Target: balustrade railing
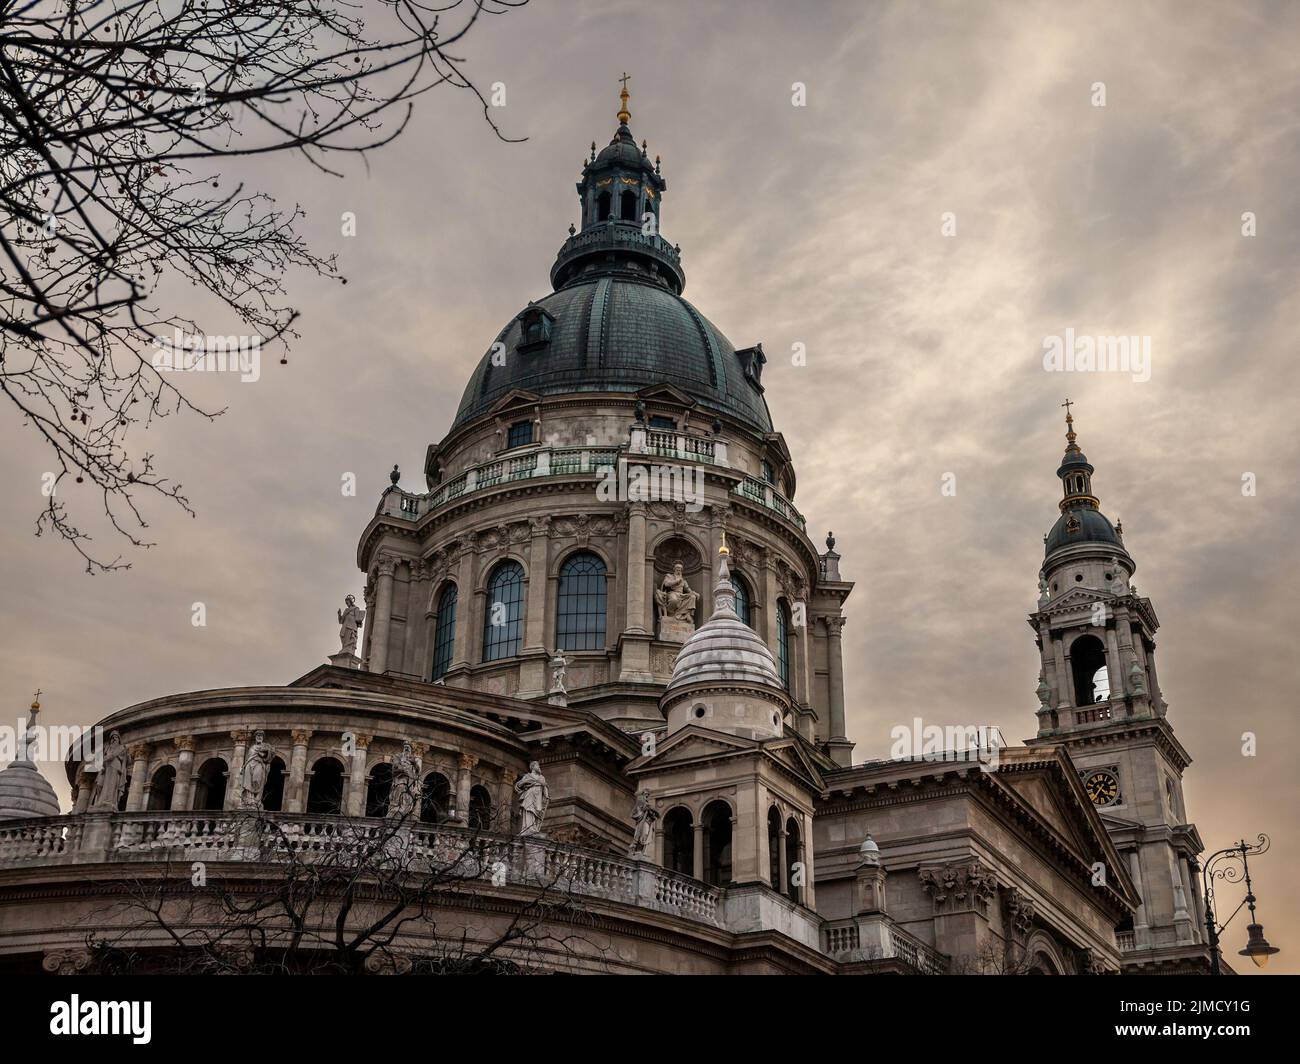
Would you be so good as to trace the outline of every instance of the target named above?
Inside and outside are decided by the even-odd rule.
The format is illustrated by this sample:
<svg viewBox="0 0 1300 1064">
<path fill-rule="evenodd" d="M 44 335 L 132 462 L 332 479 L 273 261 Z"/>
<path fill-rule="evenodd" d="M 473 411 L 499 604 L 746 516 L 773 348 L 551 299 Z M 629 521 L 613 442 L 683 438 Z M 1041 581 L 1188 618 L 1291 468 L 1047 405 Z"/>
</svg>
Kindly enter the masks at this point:
<svg viewBox="0 0 1300 1064">
<path fill-rule="evenodd" d="M 552 890 L 651 908 L 719 926 L 722 890 L 656 865 L 544 839 L 491 834 L 458 827 L 421 823 L 400 827 L 381 819 L 280 813 L 255 815 L 236 811 L 148 812 L 76 815 L 0 822 L 0 867 L 105 863 L 146 859 L 260 862 L 332 860 L 352 861 L 360 853 L 372 854 L 374 860 L 395 859 L 414 874 L 438 873 L 461 879 L 494 879 L 504 872 L 504 882 L 533 882 Z"/>
</svg>

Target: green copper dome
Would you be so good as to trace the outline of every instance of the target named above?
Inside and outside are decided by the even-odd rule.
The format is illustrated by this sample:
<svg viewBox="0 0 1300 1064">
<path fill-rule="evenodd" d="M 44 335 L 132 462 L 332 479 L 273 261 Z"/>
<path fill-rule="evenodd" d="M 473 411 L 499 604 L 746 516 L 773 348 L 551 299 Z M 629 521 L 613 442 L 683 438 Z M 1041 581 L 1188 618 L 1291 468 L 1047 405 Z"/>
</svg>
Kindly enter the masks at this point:
<svg viewBox="0 0 1300 1064">
<path fill-rule="evenodd" d="M 452 429 L 483 415 L 500 399 L 515 389 L 546 396 L 586 392 L 634 394 L 654 385 L 669 384 L 693 397 L 708 413 L 732 416 L 762 434 L 773 430 L 760 378 L 765 359 L 760 346 L 739 350 L 681 295 L 685 282 L 678 248 L 660 235 L 662 199 L 668 185 L 644 145 L 639 147 L 629 131 L 626 94 L 617 131 L 608 146 L 597 154 L 594 144 L 578 185 L 581 219 L 559 251 L 550 275 L 554 292 L 523 309 L 502 328 L 481 359 L 465 390 Z"/>
</svg>

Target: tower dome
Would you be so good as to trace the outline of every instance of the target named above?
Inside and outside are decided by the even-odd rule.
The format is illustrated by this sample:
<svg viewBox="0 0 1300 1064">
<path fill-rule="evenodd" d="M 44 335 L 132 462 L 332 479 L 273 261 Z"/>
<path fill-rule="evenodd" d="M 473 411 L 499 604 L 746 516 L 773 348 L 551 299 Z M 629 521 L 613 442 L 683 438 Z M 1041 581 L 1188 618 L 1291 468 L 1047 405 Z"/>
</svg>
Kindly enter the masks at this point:
<svg viewBox="0 0 1300 1064">
<path fill-rule="evenodd" d="M 597 154 L 594 144 L 577 186 L 581 221 L 561 247 L 549 274 L 554 292 L 526 306 L 503 326 L 481 359 L 465 389 L 452 430 L 485 414 L 498 400 L 515 390 L 547 395 L 593 392 L 635 393 L 653 385 L 669 383 L 698 401 L 707 412 L 732 417 L 762 434 L 774 429 L 760 382 L 765 359 L 760 346 L 738 350 L 706 317 L 680 295 L 686 282 L 679 249 L 661 236 L 662 200 L 667 187 L 658 162 L 631 136 L 625 85 L 617 130 L 609 145 Z"/>
<path fill-rule="evenodd" d="M 1097 544 L 1125 554 L 1120 532 L 1100 510 L 1098 500 L 1094 493 L 1091 478 L 1095 470 L 1078 444 L 1069 399 L 1066 403 L 1067 447 L 1056 473 L 1063 483 L 1063 498 L 1059 504 L 1060 516 L 1045 537 L 1045 560 L 1068 547 Z"/>
<path fill-rule="evenodd" d="M 28 759 L 29 745 L 34 737 L 35 720 L 39 709 L 39 702 L 34 700 L 20 751 L 14 761 L 0 772 L 0 820 L 60 815 L 60 806 L 53 788 L 41 773 L 34 762 Z"/>
<path fill-rule="evenodd" d="M 727 562 L 728 553 L 725 543 L 720 554 L 718 579 L 714 591 L 714 610 L 710 618 L 686 639 L 674 662 L 671 678 L 660 702 L 668 718 L 670 734 L 689 723 L 698 723 L 716 730 L 735 731 L 758 738 L 780 736 L 788 697 L 771 651 L 755 631 L 743 622 L 735 610 L 735 592 Z"/>
</svg>

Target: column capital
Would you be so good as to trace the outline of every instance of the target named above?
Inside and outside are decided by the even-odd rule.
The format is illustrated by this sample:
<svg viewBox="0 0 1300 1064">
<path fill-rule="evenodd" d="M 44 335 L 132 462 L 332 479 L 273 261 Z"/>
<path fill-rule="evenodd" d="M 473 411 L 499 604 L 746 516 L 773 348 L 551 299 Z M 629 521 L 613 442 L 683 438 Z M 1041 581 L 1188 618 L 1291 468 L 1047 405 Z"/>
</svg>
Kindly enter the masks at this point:
<svg viewBox="0 0 1300 1064">
<path fill-rule="evenodd" d="M 196 741 L 194 736 L 189 735 L 175 737 L 172 742 L 178 751 L 193 753 L 196 747 Z"/>
<path fill-rule="evenodd" d="M 417 760 L 422 762 L 429 749 L 429 744 L 420 742 L 412 742 L 411 745 L 412 754 Z"/>
<path fill-rule="evenodd" d="M 140 742 L 132 744 L 128 749 L 128 752 L 133 761 L 147 760 L 152 748 L 151 744 L 146 742 Z"/>
<path fill-rule="evenodd" d="M 460 753 L 458 760 L 459 767 L 464 770 L 473 770 L 478 764 L 480 759 L 477 755 L 466 753 Z"/>
<path fill-rule="evenodd" d="M 519 777 L 518 773 L 515 769 L 506 768 L 501 771 L 501 782 L 507 786 L 513 786 Z"/>
<path fill-rule="evenodd" d="M 308 729 L 293 729 L 291 733 L 292 744 L 296 746 L 306 746 L 313 734 L 312 730 Z"/>
<path fill-rule="evenodd" d="M 362 734 L 353 734 L 353 741 L 354 747 L 359 750 L 367 750 L 374 738 L 374 735 Z"/>
<path fill-rule="evenodd" d="M 395 555 L 387 553 L 381 553 L 377 559 L 376 568 L 380 577 L 389 577 L 393 576 L 400 559 Z"/>
<path fill-rule="evenodd" d="M 833 638 L 839 638 L 842 630 L 848 618 L 841 616 L 828 616 L 823 618 L 829 636 Z"/>
<path fill-rule="evenodd" d="M 246 744 L 250 737 L 250 731 L 247 729 L 234 729 L 229 734 L 236 744 Z"/>
</svg>

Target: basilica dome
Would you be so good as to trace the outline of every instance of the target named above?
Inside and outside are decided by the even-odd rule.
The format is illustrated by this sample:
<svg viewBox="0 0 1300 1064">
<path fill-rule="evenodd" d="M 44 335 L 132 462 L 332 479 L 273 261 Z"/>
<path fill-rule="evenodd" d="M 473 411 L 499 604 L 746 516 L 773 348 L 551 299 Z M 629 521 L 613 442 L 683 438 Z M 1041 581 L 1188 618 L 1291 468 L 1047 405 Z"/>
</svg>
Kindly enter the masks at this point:
<svg viewBox="0 0 1300 1064">
<path fill-rule="evenodd" d="M 728 339 L 691 304 L 668 287 L 652 282 L 593 270 L 530 306 L 506 324 L 477 366 L 463 394 L 454 427 L 480 416 L 513 389 L 545 395 L 596 392 L 634 393 L 656 384 L 670 384 L 697 400 L 709 413 L 728 415 L 763 433 L 772 431 L 771 418 L 755 371 L 752 351 L 742 358 Z M 544 322 L 539 339 L 529 342 L 534 320 Z M 505 352 L 505 359 L 493 357 L 494 352 Z"/>
<path fill-rule="evenodd" d="M 625 100 L 611 142 L 597 154 L 594 143 L 578 184 L 579 225 L 572 226 L 549 272 L 553 293 L 527 305 L 500 330 L 472 374 L 459 406 L 452 430 L 485 414 L 503 397 L 517 390 L 544 396 L 579 393 L 636 393 L 657 385 L 671 385 L 699 402 L 705 426 L 715 415 L 733 418 L 760 434 L 773 431 L 760 377 L 766 360 L 760 345 L 739 350 L 681 294 L 686 283 L 679 247 L 662 236 L 662 204 L 667 185 L 659 163 L 631 134 Z"/>
</svg>

